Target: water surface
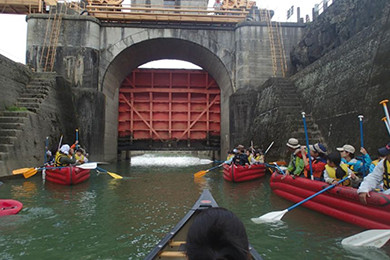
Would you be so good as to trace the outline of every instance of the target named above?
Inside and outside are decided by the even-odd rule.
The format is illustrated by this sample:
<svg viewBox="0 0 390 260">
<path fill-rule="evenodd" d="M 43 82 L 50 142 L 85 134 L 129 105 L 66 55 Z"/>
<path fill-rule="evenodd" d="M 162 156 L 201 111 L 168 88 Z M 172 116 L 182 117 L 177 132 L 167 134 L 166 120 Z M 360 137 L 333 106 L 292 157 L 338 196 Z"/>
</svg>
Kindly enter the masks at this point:
<svg viewBox="0 0 390 260">
<path fill-rule="evenodd" d="M 107 165 L 100 165 L 105 169 L 123 175 L 124 179 L 116 180 L 105 174 L 92 173 L 90 178 L 87 182 L 74 186 L 64 186 L 43 182 L 40 175 L 27 179 L 6 180 L 0 187 L 0 198 L 16 199 L 23 203 L 24 207 L 18 215 L 0 217 L 0 259 L 143 259 L 157 243 L 185 214 L 192 206 L 204 188 L 208 188 L 220 206 L 230 209 L 244 222 L 251 243 L 264 259 L 389 259 L 390 246 L 386 245 L 381 249 L 349 249 L 341 246 L 341 239 L 363 231 L 365 229 L 320 214 L 300 206 L 285 215 L 281 222 L 270 224 L 254 224 L 249 219 L 273 211 L 282 210 L 292 205 L 292 203 L 276 196 L 270 189 L 268 176 L 262 179 L 238 184 L 228 182 L 222 179 L 222 169 L 211 171 L 202 179 L 194 181 L 192 174 L 215 166 L 199 159 L 176 157 L 166 159 L 154 156 L 140 158 L 133 158 L 131 167 L 128 161 Z M 158 165 L 153 165 L 153 160 L 158 161 Z M 143 158 L 149 162 L 142 164 Z"/>
</svg>

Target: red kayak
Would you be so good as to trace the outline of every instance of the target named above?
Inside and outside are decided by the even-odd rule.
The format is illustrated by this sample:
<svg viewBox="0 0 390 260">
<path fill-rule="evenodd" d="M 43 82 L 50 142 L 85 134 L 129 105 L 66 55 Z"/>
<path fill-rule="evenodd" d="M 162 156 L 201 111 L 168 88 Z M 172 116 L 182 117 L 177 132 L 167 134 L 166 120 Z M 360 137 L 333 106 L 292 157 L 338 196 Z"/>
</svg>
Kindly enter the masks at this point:
<svg viewBox="0 0 390 260">
<path fill-rule="evenodd" d="M 23 205 L 22 203 L 16 200 L 6 199 L 0 199 L 0 216 L 11 215 L 16 214 L 22 209 Z"/>
<path fill-rule="evenodd" d="M 53 168 L 49 166 L 49 167 L 46 168 L 46 174 L 45 178 L 47 181 L 63 185 L 74 185 L 80 183 L 89 179 L 90 175 L 90 170 L 88 169 L 83 169 L 79 167 L 69 166 L 70 167 Z"/>
<path fill-rule="evenodd" d="M 390 229 L 390 195 L 374 192 L 370 192 L 371 197 L 367 199 L 367 205 L 361 204 L 357 193 L 357 189 L 351 187 L 337 186 L 313 198 L 302 205 L 303 206 L 341 220 L 347 222 L 369 229 Z M 274 193 L 286 199 L 296 203 L 308 197 L 329 186 L 326 182 L 314 181 L 306 178 L 298 177 L 294 179 L 289 175 L 283 180 L 280 178 L 284 175 L 273 173 L 270 180 L 270 185 Z"/>
<path fill-rule="evenodd" d="M 225 180 L 233 182 L 240 182 L 247 181 L 260 178 L 264 176 L 266 172 L 266 168 L 265 164 L 256 164 L 247 166 L 233 165 L 235 164 L 230 165 L 224 164 L 223 167 L 223 176 Z"/>
</svg>

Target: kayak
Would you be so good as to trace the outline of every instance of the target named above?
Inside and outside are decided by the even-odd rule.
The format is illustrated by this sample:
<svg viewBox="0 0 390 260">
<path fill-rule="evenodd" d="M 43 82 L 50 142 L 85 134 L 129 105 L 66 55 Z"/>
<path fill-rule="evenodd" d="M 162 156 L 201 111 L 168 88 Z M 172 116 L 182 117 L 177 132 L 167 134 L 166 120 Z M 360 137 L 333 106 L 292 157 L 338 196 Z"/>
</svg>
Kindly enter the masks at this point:
<svg viewBox="0 0 390 260">
<path fill-rule="evenodd" d="M 0 199 L 0 216 L 11 215 L 16 214 L 22 209 L 23 205 L 22 203 L 16 200 L 6 199 Z"/>
<path fill-rule="evenodd" d="M 266 172 L 266 168 L 265 164 L 255 164 L 247 166 L 243 166 L 232 164 L 233 165 L 224 164 L 223 167 L 223 176 L 225 180 L 233 182 L 240 182 L 247 181 L 260 178 L 264 176 Z"/>
<path fill-rule="evenodd" d="M 49 166 L 46 169 L 45 178 L 47 181 L 63 185 L 73 185 L 86 181 L 90 176 L 90 170 L 88 169 L 83 169 L 79 167 L 75 167 L 73 166 L 57 168 Z"/>
<path fill-rule="evenodd" d="M 390 195 L 386 195 L 378 192 L 370 192 L 371 197 L 367 199 L 367 205 L 363 205 L 359 200 L 356 188 L 341 186 L 337 186 L 321 194 L 302 204 L 303 206 L 340 220 L 369 229 L 390 229 Z M 270 179 L 270 185 L 274 193 L 281 197 L 296 203 L 308 197 L 329 186 L 327 183 L 300 177 L 293 178 L 289 176 L 282 180 L 281 178 L 283 175 L 274 172 Z"/>
<path fill-rule="evenodd" d="M 156 246 L 146 257 L 145 260 L 162 259 L 181 259 L 186 260 L 185 247 L 185 242 L 188 230 L 195 216 L 197 216 L 201 210 L 206 209 L 212 207 L 218 207 L 218 205 L 212 196 L 208 189 L 204 189 L 198 200 L 185 216 L 179 222 Z M 258 260 L 262 259 L 256 250 L 250 245 L 250 249 L 251 259 Z"/>
</svg>

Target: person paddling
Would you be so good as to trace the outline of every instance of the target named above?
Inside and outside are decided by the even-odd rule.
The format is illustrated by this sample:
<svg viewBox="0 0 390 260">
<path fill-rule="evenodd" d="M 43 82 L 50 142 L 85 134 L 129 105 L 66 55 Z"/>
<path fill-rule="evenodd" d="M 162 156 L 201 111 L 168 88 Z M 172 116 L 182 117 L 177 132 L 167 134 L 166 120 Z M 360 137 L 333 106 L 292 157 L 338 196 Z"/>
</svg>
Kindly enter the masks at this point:
<svg viewBox="0 0 390 260">
<path fill-rule="evenodd" d="M 301 175 L 303 171 L 304 165 L 303 158 L 302 160 L 302 155 L 299 142 L 298 140 L 294 138 L 290 138 L 287 143 L 286 145 L 288 149 L 288 150 L 291 154 L 290 160 L 286 172 L 285 170 L 286 176 L 292 174 L 293 174 L 293 177 Z M 281 177 L 284 179 L 285 175 L 284 177 Z"/>
<path fill-rule="evenodd" d="M 314 180 L 323 181 L 324 181 L 323 174 L 324 169 L 327 162 L 326 155 L 327 151 L 326 147 L 322 144 L 321 143 L 317 143 L 313 145 L 309 145 L 310 151 L 310 155 L 312 158 L 312 168 Z M 306 178 L 310 178 L 310 168 L 309 161 L 306 155 L 306 151 L 304 146 L 301 147 L 302 157 L 305 166 L 304 170 L 304 174 Z"/>
<path fill-rule="evenodd" d="M 63 144 L 65 145 L 62 145 L 59 151 L 57 151 L 55 158 L 55 166 L 59 167 L 68 166 L 76 163 L 76 159 L 72 158 L 72 154 L 70 146 L 67 144 Z"/>
</svg>

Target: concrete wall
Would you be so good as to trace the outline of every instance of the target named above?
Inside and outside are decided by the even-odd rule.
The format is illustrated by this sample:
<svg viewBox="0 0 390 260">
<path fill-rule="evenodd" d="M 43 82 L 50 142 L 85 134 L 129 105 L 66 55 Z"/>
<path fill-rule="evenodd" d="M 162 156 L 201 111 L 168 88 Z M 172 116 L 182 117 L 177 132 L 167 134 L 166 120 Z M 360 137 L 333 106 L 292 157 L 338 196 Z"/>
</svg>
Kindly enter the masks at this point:
<svg viewBox="0 0 390 260">
<path fill-rule="evenodd" d="M 235 53 L 236 59 L 235 86 L 237 90 L 243 87 L 249 87 L 253 88 L 261 85 L 273 75 L 273 68 L 271 50 L 271 43 L 269 35 L 269 28 L 267 27 L 265 22 L 246 22 L 239 24 L 235 31 Z M 280 38 L 283 44 L 288 66 L 290 67 L 290 55 L 288 55 L 293 48 L 301 38 L 304 31 L 304 25 L 292 23 L 284 23 L 280 25 Z M 276 53 L 277 59 L 277 66 L 278 70 L 276 76 L 281 76 L 280 52 Z M 278 48 L 276 37 L 274 40 L 274 46 Z M 273 34 L 276 35 L 276 29 L 273 27 Z M 289 73 L 287 69 L 287 76 Z"/>
<path fill-rule="evenodd" d="M 71 83 L 73 96 L 72 102 L 77 108 L 73 119 L 71 119 L 74 126 L 80 129 L 80 141 L 87 147 L 91 154 L 94 154 L 96 160 L 103 160 L 102 150 L 103 151 L 104 128 L 105 98 L 103 94 L 98 91 L 98 69 L 100 61 L 100 24 L 98 20 L 92 17 L 87 16 L 71 15 L 65 15 L 62 20 L 61 28 L 59 36 L 58 47 L 56 53 L 55 71 L 64 78 Z M 27 64 L 40 72 L 43 67 L 41 60 L 47 24 L 48 15 L 33 15 L 27 17 L 28 24 L 27 45 Z"/>
<path fill-rule="evenodd" d="M 75 130 L 77 126 L 76 110 L 72 98 L 71 84 L 61 77 L 56 77 L 55 74 L 45 76 L 46 82 L 50 82 L 49 93 L 42 103 L 37 113 L 29 112 L 24 112 L 26 116 L 21 127 L 20 131 L 17 132 L 16 139 L 13 144 L 9 146 L 7 158 L 5 160 L 5 169 L 0 167 L 0 176 L 4 176 L 11 175 L 11 170 L 18 168 L 29 167 L 36 167 L 43 165 L 44 159 L 46 137 L 49 137 L 49 149 L 55 152 L 61 135 L 64 135 L 62 143 L 72 144 L 75 140 Z M 14 73 L 24 73 L 27 67 L 23 67 L 14 68 Z M 1 94 L 5 88 L 4 85 L 0 85 Z M 0 64 L 4 57 L 0 55 Z M 25 84 L 21 89 L 25 90 Z"/>
<path fill-rule="evenodd" d="M 6 109 L 6 107 L 14 106 L 19 95 L 19 94 L 23 92 L 25 86 L 30 79 L 32 74 L 32 71 L 22 64 L 14 62 L 2 55 L 0 55 L 0 87 L 1 91 L 0 100 L 0 110 Z"/>
<path fill-rule="evenodd" d="M 375 21 L 345 42 L 339 47 L 326 54 L 321 58 L 303 69 L 292 78 L 304 101 L 305 110 L 312 113 L 313 117 L 326 137 L 330 147 L 334 148 L 345 143 L 350 143 L 356 147 L 360 147 L 360 137 L 358 115 L 364 115 L 364 144 L 372 154 L 376 155 L 377 148 L 387 143 L 390 138 L 381 119 L 384 115 L 383 108 L 378 104 L 381 100 L 390 98 L 390 23 L 389 19 L 390 3 L 382 4 L 381 16 Z M 354 19 L 361 13 L 356 11 L 350 18 Z"/>
<path fill-rule="evenodd" d="M 378 104 L 381 100 L 390 98 L 390 1 L 365 1 L 339 0 L 334 4 L 307 28 L 302 39 L 292 54 L 296 68 L 299 72 L 289 78 L 293 85 L 298 98 L 291 98 L 290 91 L 280 92 L 284 85 L 277 81 L 238 92 L 231 97 L 232 117 L 242 129 L 234 129 L 231 142 L 235 144 L 247 142 L 243 145 L 248 145 L 251 139 L 263 148 L 275 140 L 270 156 L 278 160 L 278 155 L 282 155 L 288 138 L 293 136 L 303 135 L 303 124 L 300 112 L 305 111 L 308 115 L 314 127 L 318 129 L 320 136 L 316 141 L 321 141 L 327 144 L 330 152 L 348 142 L 357 148 L 357 155 L 360 145 L 360 132 L 358 115 L 364 115 L 363 126 L 365 148 L 375 157 L 378 148 L 389 142 L 389 136 L 381 119 L 384 115 L 383 108 Z M 306 143 L 304 138 L 300 137 L 300 143 Z M 344 38 L 346 32 L 348 37 Z"/>
<path fill-rule="evenodd" d="M 59 74 L 70 80 L 73 86 L 73 91 L 78 91 L 75 96 L 75 102 L 84 105 L 78 109 L 84 109 L 89 112 L 81 116 L 83 127 L 92 133 L 84 137 L 91 151 L 96 151 L 104 154 L 104 160 L 114 160 L 117 155 L 117 136 L 118 94 L 120 85 L 126 76 L 134 69 L 141 65 L 150 61 L 162 59 L 177 59 L 191 62 L 201 67 L 210 73 L 217 82 L 221 90 L 221 137 L 222 151 L 227 151 L 230 147 L 230 132 L 229 97 L 239 88 L 261 84 L 272 74 L 271 54 L 269 50 L 268 31 L 266 24 L 246 22 L 235 28 L 229 27 L 224 28 L 204 26 L 178 28 L 177 26 L 170 28 L 155 26 L 144 28 L 139 27 L 121 26 L 114 24 L 101 24 L 95 19 L 91 17 L 65 15 L 63 19 L 57 49 L 55 69 Z M 27 63 L 38 70 L 41 70 L 40 57 L 43 49 L 47 19 L 47 15 L 30 15 L 28 18 Z M 297 42 L 302 32 L 302 26 L 287 25 L 282 27 L 282 33 L 287 51 Z M 85 100 L 86 93 L 92 97 Z"/>
</svg>

